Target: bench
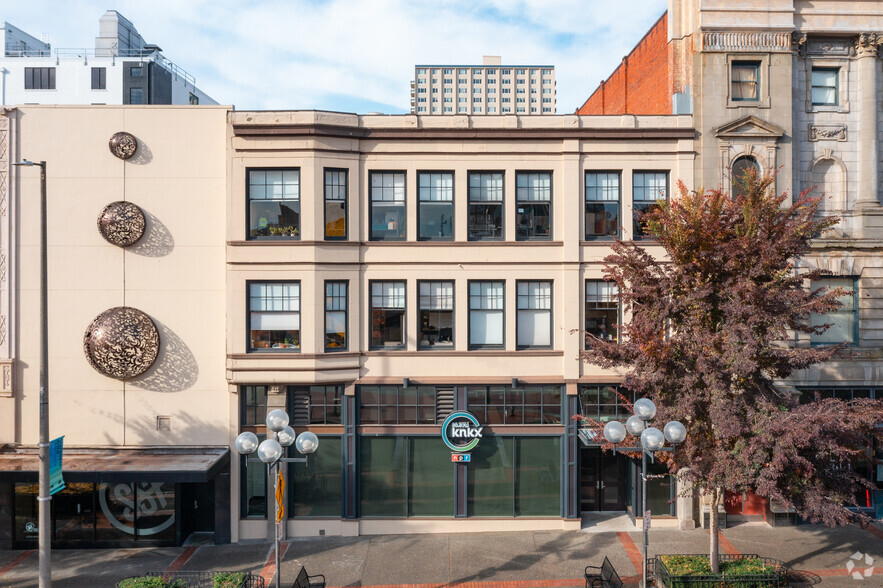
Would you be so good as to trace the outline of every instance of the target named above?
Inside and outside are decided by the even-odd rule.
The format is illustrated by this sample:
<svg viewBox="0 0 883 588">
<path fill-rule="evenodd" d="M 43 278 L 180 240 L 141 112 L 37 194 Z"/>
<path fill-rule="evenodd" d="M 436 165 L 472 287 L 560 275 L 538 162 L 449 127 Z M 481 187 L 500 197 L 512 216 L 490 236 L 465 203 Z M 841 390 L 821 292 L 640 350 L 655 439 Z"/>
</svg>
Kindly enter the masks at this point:
<svg viewBox="0 0 883 588">
<path fill-rule="evenodd" d="M 622 588 L 623 583 L 618 574 L 606 556 L 605 557 L 601 566 L 586 566 L 585 571 L 586 588 Z"/>
<path fill-rule="evenodd" d="M 306 571 L 305 567 L 301 567 L 300 571 L 291 588 L 325 588 L 326 583 L 325 576 L 320 574 L 316 575 L 309 575 Z"/>
</svg>

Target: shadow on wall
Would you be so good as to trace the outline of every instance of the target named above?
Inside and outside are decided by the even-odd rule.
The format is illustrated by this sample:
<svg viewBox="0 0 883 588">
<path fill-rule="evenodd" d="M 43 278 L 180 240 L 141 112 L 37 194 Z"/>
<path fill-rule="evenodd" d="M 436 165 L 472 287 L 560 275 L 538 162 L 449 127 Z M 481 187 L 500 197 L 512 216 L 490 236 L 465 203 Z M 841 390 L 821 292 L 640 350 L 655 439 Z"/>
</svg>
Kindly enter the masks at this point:
<svg viewBox="0 0 883 588">
<path fill-rule="evenodd" d="M 194 355 L 184 341 L 172 331 L 169 327 L 152 317 L 160 336 L 160 353 L 154 365 L 143 375 L 128 382 L 133 387 L 145 390 L 160 392 L 177 392 L 186 390 L 193 386 L 199 377 L 199 368 Z"/>
<path fill-rule="evenodd" d="M 147 144 L 140 138 L 136 137 L 138 146 L 134 155 L 125 162 L 137 165 L 148 165 L 152 160 L 152 152 Z"/>
<path fill-rule="evenodd" d="M 201 419 L 192 412 L 177 411 L 172 413 L 157 409 L 160 414 L 144 414 L 142 418 L 127 418 L 124 424 L 126 431 L 126 443 L 130 445 L 147 442 L 151 444 L 166 439 L 173 443 L 185 445 L 227 445 L 227 429 L 225 419 L 221 418 L 215 421 Z M 159 431 L 157 416 L 161 415 L 168 418 L 163 424 L 169 428 Z M 107 443 L 112 444 L 109 437 Z"/>
<path fill-rule="evenodd" d="M 142 207 L 141 209 L 145 216 L 146 222 L 145 235 L 134 245 L 125 249 L 129 252 L 146 257 L 163 257 L 168 255 L 174 250 L 174 240 L 171 234 L 165 225 L 155 216 Z"/>
</svg>

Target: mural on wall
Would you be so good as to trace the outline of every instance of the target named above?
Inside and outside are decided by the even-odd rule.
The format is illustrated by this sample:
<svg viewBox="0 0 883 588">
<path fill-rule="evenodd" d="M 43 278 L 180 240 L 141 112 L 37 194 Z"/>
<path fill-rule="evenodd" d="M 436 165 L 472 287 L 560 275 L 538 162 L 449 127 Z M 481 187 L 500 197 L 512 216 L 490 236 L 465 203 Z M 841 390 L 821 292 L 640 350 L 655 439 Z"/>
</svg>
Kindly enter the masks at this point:
<svg viewBox="0 0 883 588">
<path fill-rule="evenodd" d="M 157 328 L 151 318 L 140 310 L 129 307 L 116 307 L 99 314 L 88 327 L 84 336 L 84 353 L 91 366 L 103 375 L 122 380 L 134 378 L 146 372 L 154 363 L 159 353 L 160 340 Z"/>
</svg>

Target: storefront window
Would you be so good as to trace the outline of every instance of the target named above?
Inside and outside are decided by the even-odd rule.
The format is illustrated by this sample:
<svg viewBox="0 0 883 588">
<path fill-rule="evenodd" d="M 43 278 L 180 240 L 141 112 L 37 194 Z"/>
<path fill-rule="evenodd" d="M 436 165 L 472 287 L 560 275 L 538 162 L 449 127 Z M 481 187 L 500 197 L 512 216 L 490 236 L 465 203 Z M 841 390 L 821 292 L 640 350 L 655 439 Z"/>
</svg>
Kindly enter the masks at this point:
<svg viewBox="0 0 883 588">
<path fill-rule="evenodd" d="M 361 441 L 361 480 L 362 516 L 454 516 L 454 474 L 450 460 L 450 451 L 437 437 L 363 437 Z"/>
<path fill-rule="evenodd" d="M 434 424 L 436 419 L 436 389 L 432 386 L 411 386 L 407 388 L 400 386 L 361 386 L 359 390 L 360 410 L 360 424 Z"/>
<path fill-rule="evenodd" d="M 495 437 L 484 438 L 472 452 L 472 461 L 469 466 L 468 489 L 468 516 L 512 516 L 514 512 L 513 496 L 514 440 L 510 437 Z"/>
<path fill-rule="evenodd" d="M 37 498 L 38 494 L 38 484 L 28 484 L 16 483 L 14 488 L 15 498 L 15 517 L 14 540 L 19 541 L 37 541 L 39 534 L 39 523 Z"/>
<path fill-rule="evenodd" d="M 647 507 L 651 511 L 654 516 L 665 515 L 673 515 L 674 503 L 669 501 L 673 499 L 672 492 L 672 479 L 670 475 L 662 478 L 651 478 L 647 480 L 647 499 L 646 503 Z M 662 462 L 651 463 L 647 462 L 649 475 L 662 475 L 668 473 L 668 466 Z"/>
<path fill-rule="evenodd" d="M 267 473 L 265 464 L 261 462 L 256 453 L 241 457 L 242 470 L 242 483 L 240 513 L 241 518 L 267 518 Z M 259 441 L 266 439 L 266 434 L 258 434 Z"/>
<path fill-rule="evenodd" d="M 527 386 L 515 388 L 508 386 L 477 386 L 467 388 L 467 408 L 484 424 L 561 424 L 561 386 Z"/>
<path fill-rule="evenodd" d="M 292 463 L 290 473 L 293 506 L 292 510 L 294 517 L 340 517 L 342 506 L 342 447 L 341 438 L 322 436 L 320 440 L 320 450 L 309 456 L 308 464 Z"/>
<path fill-rule="evenodd" d="M 54 495 L 52 500 L 55 520 L 55 541 L 93 541 L 95 530 L 95 488 L 93 483 L 67 483 L 64 490 Z"/>
</svg>

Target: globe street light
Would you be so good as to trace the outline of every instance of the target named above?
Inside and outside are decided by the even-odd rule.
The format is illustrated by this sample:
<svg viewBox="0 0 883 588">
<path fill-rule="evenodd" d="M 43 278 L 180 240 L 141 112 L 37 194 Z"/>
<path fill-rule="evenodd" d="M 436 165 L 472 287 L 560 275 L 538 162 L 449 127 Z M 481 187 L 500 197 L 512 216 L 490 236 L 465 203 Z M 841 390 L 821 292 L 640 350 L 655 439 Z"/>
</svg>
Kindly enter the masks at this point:
<svg viewBox="0 0 883 588">
<path fill-rule="evenodd" d="M 283 409 L 274 409 L 267 414 L 266 423 L 268 431 L 272 431 L 273 435 L 259 443 L 256 435 L 251 432 L 243 432 L 235 439 L 234 446 L 241 455 L 249 455 L 257 452 L 258 458 L 267 465 L 268 477 L 273 476 L 275 481 L 274 486 L 277 499 L 275 508 L 276 518 L 276 526 L 274 537 L 276 571 L 275 576 L 275 587 L 280 588 L 281 575 L 279 542 L 280 538 L 280 526 L 285 508 L 280 502 L 279 470 L 282 463 L 308 463 L 308 456 L 318 449 L 319 441 L 314 433 L 307 431 L 296 436 L 294 429 L 289 426 L 289 416 Z M 293 445 L 305 457 L 295 458 L 284 457 L 287 448 Z"/>
<path fill-rule="evenodd" d="M 641 398 L 634 403 L 634 414 L 627 419 L 625 426 L 616 421 L 609 422 L 604 426 L 603 435 L 606 440 L 614 445 L 614 453 L 617 444 L 624 442 L 626 432 L 640 439 L 640 447 L 623 448 L 620 450 L 640 450 L 642 454 L 642 469 L 641 473 L 642 483 L 643 554 L 642 588 L 646 588 L 647 584 L 650 513 L 647 507 L 647 455 L 659 451 L 674 451 L 664 448 L 666 440 L 674 446 L 685 441 L 687 433 L 686 427 L 678 421 L 670 421 L 664 426 L 662 431 L 654 427 L 648 427 L 648 423 L 656 416 L 656 406 L 649 398 Z"/>
</svg>

